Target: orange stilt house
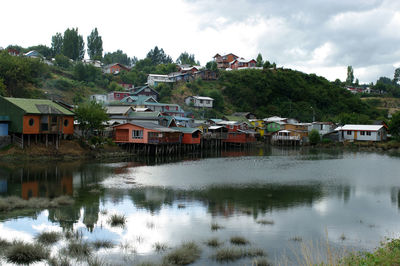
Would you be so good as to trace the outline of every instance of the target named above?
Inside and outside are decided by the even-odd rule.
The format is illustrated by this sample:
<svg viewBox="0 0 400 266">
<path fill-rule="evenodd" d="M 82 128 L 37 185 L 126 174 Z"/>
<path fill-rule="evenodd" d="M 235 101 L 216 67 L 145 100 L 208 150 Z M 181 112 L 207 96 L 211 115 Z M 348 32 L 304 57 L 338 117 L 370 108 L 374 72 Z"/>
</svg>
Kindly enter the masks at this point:
<svg viewBox="0 0 400 266">
<path fill-rule="evenodd" d="M 126 143 L 149 144 L 177 144 L 181 142 L 181 137 L 182 133 L 180 131 L 162 126 L 154 123 L 148 122 L 132 122 L 114 126 L 114 142 L 119 143 Z"/>
<path fill-rule="evenodd" d="M 16 138 L 20 139 L 22 148 L 27 141 L 29 146 L 32 136 L 36 142 L 45 139 L 47 144 L 49 140 L 58 145 L 59 139 L 65 136 L 73 135 L 74 131 L 73 120 L 74 122 L 74 113 L 58 104 L 50 100 L 42 99 L 32 99 L 14 98 L 0 97 L 0 116 L 6 116 L 10 117 L 9 132 Z"/>
<path fill-rule="evenodd" d="M 201 137 L 202 133 L 200 129 L 198 128 L 179 127 L 173 127 L 171 128 L 180 131 L 183 135 L 181 143 L 184 144 L 200 144 L 201 142 Z"/>
<path fill-rule="evenodd" d="M 248 129 L 248 125 L 247 124 L 243 122 L 233 121 L 222 121 L 217 124 L 220 125 L 224 125 L 228 130 L 226 137 L 223 141 L 223 142 L 228 143 L 247 144 L 256 142 L 256 137 L 254 136 L 258 133 L 256 132 Z"/>
</svg>

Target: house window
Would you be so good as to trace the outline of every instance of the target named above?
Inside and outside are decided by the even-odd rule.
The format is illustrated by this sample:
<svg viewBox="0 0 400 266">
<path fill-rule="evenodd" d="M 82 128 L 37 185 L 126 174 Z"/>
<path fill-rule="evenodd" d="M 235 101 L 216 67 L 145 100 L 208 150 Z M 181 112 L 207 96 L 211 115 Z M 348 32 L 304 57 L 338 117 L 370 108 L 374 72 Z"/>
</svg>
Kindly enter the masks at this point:
<svg viewBox="0 0 400 266">
<path fill-rule="evenodd" d="M 64 121 L 64 126 L 67 127 L 68 127 L 69 123 L 69 121 L 70 120 L 66 119 Z"/>
<path fill-rule="evenodd" d="M 365 136 L 365 131 L 360 131 L 360 135 L 363 136 Z"/>
<path fill-rule="evenodd" d="M 116 94 L 115 97 L 118 98 L 120 97 L 120 94 Z"/>
<path fill-rule="evenodd" d="M 371 131 L 367 131 L 366 134 L 367 136 L 371 136 Z"/>
<path fill-rule="evenodd" d="M 135 139 L 143 139 L 143 130 L 132 130 L 132 138 Z"/>
<path fill-rule="evenodd" d="M 347 131 L 347 135 L 352 135 L 352 131 Z"/>
<path fill-rule="evenodd" d="M 29 126 L 33 126 L 34 124 L 34 120 L 35 119 L 31 118 L 29 120 Z"/>
<path fill-rule="evenodd" d="M 178 107 L 176 107 L 176 111 L 178 111 Z"/>
<path fill-rule="evenodd" d="M 165 109 L 168 110 L 169 110 L 169 106 L 165 106 Z"/>
</svg>

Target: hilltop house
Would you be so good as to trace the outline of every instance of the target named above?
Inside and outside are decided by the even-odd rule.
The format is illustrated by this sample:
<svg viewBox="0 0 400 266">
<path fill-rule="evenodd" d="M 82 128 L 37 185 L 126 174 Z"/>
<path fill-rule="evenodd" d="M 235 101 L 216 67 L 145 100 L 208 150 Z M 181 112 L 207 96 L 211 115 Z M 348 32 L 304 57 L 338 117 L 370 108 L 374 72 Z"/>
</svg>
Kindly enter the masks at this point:
<svg viewBox="0 0 400 266">
<path fill-rule="evenodd" d="M 188 96 L 190 97 L 186 97 L 185 100 L 186 105 L 191 105 L 192 103 L 194 107 L 205 108 L 212 108 L 214 99 L 209 97 L 199 96 Z"/>
<path fill-rule="evenodd" d="M 135 89 L 131 94 L 133 96 L 149 96 L 153 97 L 156 101 L 159 99 L 159 93 L 155 90 L 147 85 L 146 86 L 140 87 Z"/>
<path fill-rule="evenodd" d="M 0 97 L 0 116 L 7 116 L 9 119 L 9 132 L 20 139 L 22 148 L 24 145 L 24 140 L 27 139 L 29 145 L 30 144 L 31 136 L 35 136 L 35 141 L 44 138 L 46 139 L 46 145 L 48 142 L 48 137 L 51 136 L 58 146 L 58 138 L 74 134 L 74 113 L 69 110 L 50 100 L 38 99 L 9 98 L 5 97 Z"/>
<path fill-rule="evenodd" d="M 153 88 L 157 86 L 161 83 L 173 83 L 174 81 L 169 75 L 153 74 L 149 74 L 148 77 L 147 82 L 148 86 L 153 87 Z"/>
<path fill-rule="evenodd" d="M 111 102 L 112 101 L 120 101 L 126 97 L 130 96 L 130 94 L 129 92 L 119 91 L 114 91 L 110 93 L 107 96 L 107 100 Z"/>
<path fill-rule="evenodd" d="M 90 101 L 94 101 L 98 103 L 106 103 L 108 102 L 108 98 L 106 94 L 95 94 L 90 96 Z"/>
<path fill-rule="evenodd" d="M 230 63 L 238 58 L 240 58 L 239 57 L 231 53 L 227 54 L 222 56 L 218 54 L 217 54 L 213 57 L 215 62 L 217 63 L 217 68 L 220 69 L 225 69 L 230 68 Z"/>
<path fill-rule="evenodd" d="M 103 72 L 107 74 L 118 74 L 122 71 L 130 71 L 130 69 L 129 67 L 119 63 L 112 63 L 114 64 L 110 64 L 103 67 Z"/>
<path fill-rule="evenodd" d="M 239 69 L 256 68 L 256 64 L 257 64 L 256 60 L 252 59 L 251 60 L 247 60 L 243 58 L 240 58 L 233 60 L 230 64 L 229 68 L 238 70 Z M 262 70 L 262 67 L 261 68 Z"/>
</svg>

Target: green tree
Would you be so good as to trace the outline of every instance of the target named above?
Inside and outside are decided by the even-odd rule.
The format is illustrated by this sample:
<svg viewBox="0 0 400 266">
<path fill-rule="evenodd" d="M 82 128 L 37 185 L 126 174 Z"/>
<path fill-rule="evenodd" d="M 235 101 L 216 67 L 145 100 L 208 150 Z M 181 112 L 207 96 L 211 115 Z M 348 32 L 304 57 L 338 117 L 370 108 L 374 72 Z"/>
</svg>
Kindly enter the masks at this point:
<svg viewBox="0 0 400 266">
<path fill-rule="evenodd" d="M 75 28 L 69 29 L 69 28 L 64 32 L 63 45 L 63 54 L 73 60 L 83 60 L 85 51 L 84 47 L 84 43 L 82 35 L 79 35 L 78 30 L 78 28 L 74 29 Z"/>
<path fill-rule="evenodd" d="M 347 69 L 347 73 L 346 84 L 348 85 L 352 85 L 354 80 L 354 75 L 353 68 L 352 66 L 348 66 Z"/>
<path fill-rule="evenodd" d="M 123 64 L 129 66 L 132 64 L 132 59 L 127 56 L 122 50 L 116 50 L 118 51 L 105 53 L 104 57 L 103 58 L 103 63 L 105 64 L 109 64 L 118 63 Z"/>
<path fill-rule="evenodd" d="M 157 45 L 155 48 L 149 51 L 146 57 L 150 59 L 153 65 L 174 63 L 173 62 L 172 59 L 169 55 L 166 54 L 162 48 L 160 50 Z"/>
<path fill-rule="evenodd" d="M 273 67 L 273 63 L 272 65 L 268 60 L 266 60 L 263 65 L 264 70 L 265 69 L 268 69 Z"/>
<path fill-rule="evenodd" d="M 264 63 L 261 53 L 259 53 L 256 59 L 257 63 L 256 64 L 257 67 L 263 67 Z"/>
<path fill-rule="evenodd" d="M 194 54 L 190 54 L 185 51 L 185 52 L 180 54 L 176 61 L 177 64 L 187 64 L 192 66 L 195 65 L 200 65 L 200 62 L 195 60 L 195 56 Z"/>
<path fill-rule="evenodd" d="M 52 52 L 53 57 L 54 57 L 59 54 L 62 54 L 63 50 L 63 37 L 61 33 L 56 33 L 56 34 L 52 36 L 52 42 L 51 46 Z"/>
<path fill-rule="evenodd" d="M 400 79 L 400 68 L 396 68 L 394 73 L 394 77 L 393 81 L 396 85 L 399 81 Z"/>
<path fill-rule="evenodd" d="M 310 144 L 315 145 L 319 143 L 321 139 L 320 140 L 320 136 L 318 130 L 314 129 L 313 128 L 309 134 L 309 138 Z"/>
<path fill-rule="evenodd" d="M 102 58 L 103 48 L 103 44 L 101 36 L 99 36 L 97 28 L 95 28 L 87 38 L 87 44 L 88 52 L 90 59 L 99 60 L 103 59 Z"/>
<path fill-rule="evenodd" d="M 4 81 L 1 77 L 0 80 L 0 96 L 6 96 L 6 87 L 4 83 Z"/>
<path fill-rule="evenodd" d="M 400 112 L 397 112 L 393 114 L 390 122 L 389 123 L 389 130 L 392 135 L 398 138 L 399 136 L 400 138 Z"/>
<path fill-rule="evenodd" d="M 104 122 L 108 121 L 108 116 L 104 107 L 100 104 L 93 101 L 90 102 L 86 102 L 79 104 L 75 111 L 76 118 L 79 124 L 79 128 L 82 130 L 82 134 L 84 138 L 88 138 L 89 134 L 93 134 L 94 131 L 102 131 L 104 128 Z"/>
<path fill-rule="evenodd" d="M 55 62 L 57 66 L 64 68 L 69 68 L 71 65 L 70 59 L 67 57 L 61 54 L 57 54 L 55 57 Z"/>
<path fill-rule="evenodd" d="M 218 70 L 217 65 L 218 64 L 214 61 L 210 61 L 206 63 L 206 68 L 207 70 L 216 71 Z"/>
</svg>

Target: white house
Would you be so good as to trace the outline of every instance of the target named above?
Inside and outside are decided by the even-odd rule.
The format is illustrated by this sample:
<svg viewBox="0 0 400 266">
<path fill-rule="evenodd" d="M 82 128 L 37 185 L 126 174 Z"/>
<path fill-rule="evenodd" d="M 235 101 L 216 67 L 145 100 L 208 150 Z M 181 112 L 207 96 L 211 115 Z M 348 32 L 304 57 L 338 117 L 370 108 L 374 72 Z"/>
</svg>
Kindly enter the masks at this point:
<svg viewBox="0 0 400 266">
<path fill-rule="evenodd" d="M 212 108 L 214 99 L 209 97 L 197 96 L 188 96 L 190 97 L 186 97 L 185 100 L 186 105 L 194 104 L 193 105 L 194 107 L 207 108 Z"/>
<path fill-rule="evenodd" d="M 312 124 L 308 127 L 308 131 L 310 132 L 314 129 L 318 131 L 321 136 L 325 135 L 326 134 L 330 133 L 334 131 L 336 127 L 333 123 L 329 122 L 312 122 Z"/>
<path fill-rule="evenodd" d="M 175 81 L 168 75 L 154 74 L 150 74 L 148 75 L 147 84 L 151 87 L 155 87 L 160 83 L 171 83 Z"/>
<path fill-rule="evenodd" d="M 342 141 L 350 140 L 365 141 L 382 141 L 387 139 L 387 131 L 385 125 L 354 125 L 348 124 L 338 128 L 335 130 L 339 131 L 339 140 Z"/>
<path fill-rule="evenodd" d="M 103 94 L 93 94 L 95 95 L 91 95 L 90 98 L 91 101 L 94 101 L 98 103 L 105 103 L 109 100 L 107 100 L 107 95 Z"/>
</svg>

